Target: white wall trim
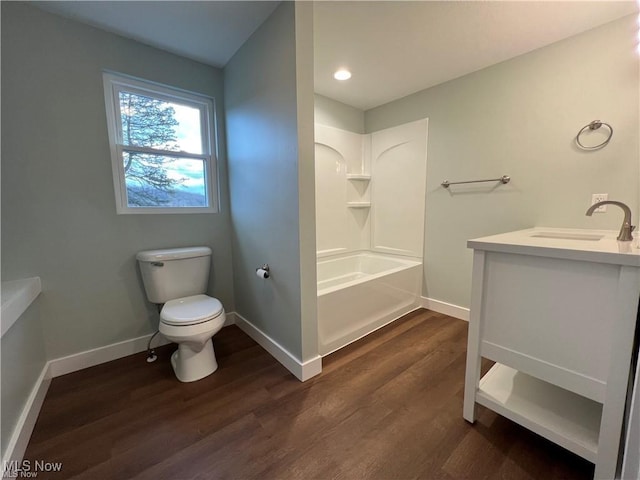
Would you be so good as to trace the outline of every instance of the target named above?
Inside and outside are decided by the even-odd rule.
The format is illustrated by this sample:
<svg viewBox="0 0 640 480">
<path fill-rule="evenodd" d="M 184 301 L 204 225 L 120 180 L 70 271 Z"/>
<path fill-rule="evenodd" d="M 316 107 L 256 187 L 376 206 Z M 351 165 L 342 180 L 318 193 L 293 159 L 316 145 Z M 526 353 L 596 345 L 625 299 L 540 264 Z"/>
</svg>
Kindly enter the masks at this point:
<svg viewBox="0 0 640 480">
<path fill-rule="evenodd" d="M 422 307 L 433 311 L 466 321 L 469 321 L 469 308 L 463 307 L 445 302 L 426 297 L 421 297 Z"/>
<path fill-rule="evenodd" d="M 50 362 L 47 362 L 44 366 L 42 371 L 35 383 L 19 417 L 16 425 L 9 439 L 8 445 L 3 458 L 3 479 L 11 464 L 8 462 L 19 462 L 22 460 L 31 436 L 47 392 L 51 382 L 50 367 Z"/>
<path fill-rule="evenodd" d="M 305 381 L 322 372 L 322 358 L 318 355 L 311 359 L 301 363 L 296 357 L 265 333 L 242 316 L 236 312 L 235 315 L 235 324 L 261 346 L 295 376 L 301 381 Z"/>
<path fill-rule="evenodd" d="M 143 336 L 104 346 L 52 360 L 50 362 L 50 373 L 52 378 L 67 374 L 114 360 L 138 353 L 146 350 L 149 339 L 153 334 Z M 161 334 L 154 340 L 152 346 L 156 347 L 170 343 Z"/>
<path fill-rule="evenodd" d="M 143 336 L 127 340 L 63 357 L 49 361 L 51 378 L 53 378 L 87 368 L 121 358 L 141 352 L 146 350 L 149 339 L 154 334 L 148 334 Z M 154 348 L 171 343 L 160 334 L 153 340 L 152 345 Z M 235 312 L 226 313 L 225 327 L 231 325 L 235 324 Z"/>
</svg>

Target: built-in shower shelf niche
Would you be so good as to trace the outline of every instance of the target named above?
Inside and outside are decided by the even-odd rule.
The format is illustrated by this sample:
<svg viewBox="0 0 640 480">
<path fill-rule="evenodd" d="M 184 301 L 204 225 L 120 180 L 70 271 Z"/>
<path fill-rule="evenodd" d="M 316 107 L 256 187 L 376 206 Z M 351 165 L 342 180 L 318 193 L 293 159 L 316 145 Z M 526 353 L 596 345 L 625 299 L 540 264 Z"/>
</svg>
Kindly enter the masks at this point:
<svg viewBox="0 0 640 480">
<path fill-rule="evenodd" d="M 347 206 L 351 208 L 368 208 L 371 204 L 370 182 L 371 176 L 367 174 L 351 174 L 347 173 L 346 177 L 348 181 L 347 190 Z"/>
<path fill-rule="evenodd" d="M 360 134 L 320 124 L 315 124 L 316 222 L 316 243 L 318 256 L 329 256 L 333 252 L 372 251 L 421 258 L 423 254 L 427 123 L 426 119 L 366 134 Z"/>
<path fill-rule="evenodd" d="M 371 179 L 371 175 L 367 174 L 347 174 L 346 177 L 348 180 L 357 181 L 370 181 Z"/>
</svg>

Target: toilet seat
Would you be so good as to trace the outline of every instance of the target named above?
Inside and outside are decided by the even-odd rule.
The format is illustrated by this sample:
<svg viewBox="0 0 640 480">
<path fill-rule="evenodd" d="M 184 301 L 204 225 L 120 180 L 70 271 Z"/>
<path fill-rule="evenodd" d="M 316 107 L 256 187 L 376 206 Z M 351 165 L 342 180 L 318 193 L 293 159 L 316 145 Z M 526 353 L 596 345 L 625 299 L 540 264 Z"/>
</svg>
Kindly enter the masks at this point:
<svg viewBox="0 0 640 480">
<path fill-rule="evenodd" d="M 217 299 L 203 294 L 180 298 L 168 301 L 163 307 L 160 314 L 160 321 L 165 324 L 176 326 L 188 326 L 206 322 L 215 319 L 224 312 L 221 302 Z"/>
</svg>

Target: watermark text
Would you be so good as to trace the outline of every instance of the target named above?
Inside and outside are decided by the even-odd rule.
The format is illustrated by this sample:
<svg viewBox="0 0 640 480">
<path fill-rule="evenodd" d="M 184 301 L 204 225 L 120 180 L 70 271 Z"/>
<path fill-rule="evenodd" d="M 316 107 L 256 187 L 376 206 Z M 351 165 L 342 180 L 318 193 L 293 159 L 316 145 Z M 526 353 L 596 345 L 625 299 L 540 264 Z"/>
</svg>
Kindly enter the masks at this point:
<svg viewBox="0 0 640 480">
<path fill-rule="evenodd" d="M 23 460 L 19 461 L 3 461 L 3 479 L 20 478 L 37 478 L 39 473 L 44 472 L 49 473 L 62 471 L 62 462 L 49 462 L 41 460 Z"/>
</svg>

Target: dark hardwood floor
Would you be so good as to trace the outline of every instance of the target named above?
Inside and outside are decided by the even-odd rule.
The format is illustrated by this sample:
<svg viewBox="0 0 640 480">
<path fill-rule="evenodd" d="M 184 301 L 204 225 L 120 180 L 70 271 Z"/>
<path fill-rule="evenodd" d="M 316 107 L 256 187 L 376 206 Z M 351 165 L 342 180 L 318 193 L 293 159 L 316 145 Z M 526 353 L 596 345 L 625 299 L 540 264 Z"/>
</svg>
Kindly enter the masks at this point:
<svg viewBox="0 0 640 480">
<path fill-rule="evenodd" d="M 143 353 L 53 379 L 25 457 L 32 461 L 64 462 L 61 474 L 42 474 L 37 478 L 119 479 L 390 479 L 592 479 L 593 465 L 480 406 L 478 422 L 472 426 L 461 418 L 467 323 L 422 309 L 325 358 L 322 374 L 302 384 L 235 325 L 224 329 L 213 338 L 220 369 L 207 379 L 186 385 L 177 381 L 168 362 L 175 345 L 160 348 L 157 362 L 148 364 Z"/>
</svg>

